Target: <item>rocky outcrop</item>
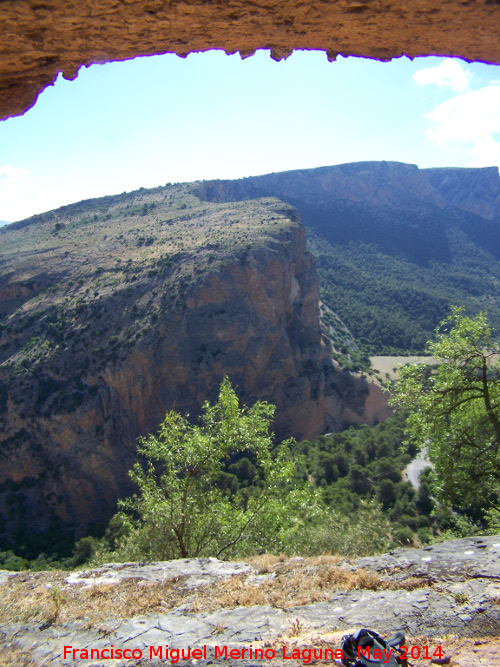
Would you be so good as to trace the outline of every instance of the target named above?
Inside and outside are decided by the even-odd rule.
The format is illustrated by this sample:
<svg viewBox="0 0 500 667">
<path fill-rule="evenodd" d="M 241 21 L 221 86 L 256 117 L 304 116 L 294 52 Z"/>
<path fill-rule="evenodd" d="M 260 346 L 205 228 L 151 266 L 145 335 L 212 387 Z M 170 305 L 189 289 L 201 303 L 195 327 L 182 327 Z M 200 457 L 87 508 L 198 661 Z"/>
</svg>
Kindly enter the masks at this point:
<svg viewBox="0 0 500 667">
<path fill-rule="evenodd" d="M 208 204 L 193 196 L 187 184 L 85 202 L 2 228 L 3 251 L 0 291 L 3 295 L 0 348 L 0 513 L 4 519 L 4 538 L 14 539 L 23 531 L 30 533 L 73 524 L 78 538 L 90 524 L 110 518 L 118 498 L 132 491 L 127 474 L 134 461 L 137 437 L 155 431 L 169 409 L 196 416 L 205 400 L 215 401 L 222 378 L 227 374 L 245 405 L 264 399 L 277 406 L 273 428 L 277 439 L 292 436 L 303 439 L 353 423 L 374 421 L 373 415 L 364 415 L 368 383 L 334 368 L 320 329 L 318 287 L 314 258 L 306 248 L 304 227 L 297 221 L 297 212 L 282 202 L 271 199 L 232 204 Z"/>
<path fill-rule="evenodd" d="M 277 60 L 287 57 L 295 49 L 324 49 L 331 60 L 339 54 L 362 56 L 386 60 L 406 54 L 410 57 L 439 54 L 500 63 L 500 54 L 495 26 L 498 22 L 498 3 L 493 0 L 470 2 L 466 0 L 449 0 L 437 4 L 411 0 L 400 0 L 392 5 L 375 0 L 339 0 L 327 3 L 267 0 L 257 3 L 235 0 L 206 3 L 202 0 L 175 1 L 149 0 L 104 3 L 96 0 L 76 0 L 70 3 L 54 0 L 42 3 L 35 0 L 4 0 L 0 5 L 0 118 L 20 114 L 33 105 L 39 92 L 54 82 L 60 71 L 66 79 L 74 79 L 82 65 L 170 52 L 184 56 L 191 52 L 222 49 L 227 53 L 239 52 L 244 57 L 253 54 L 257 48 L 271 49 L 271 57 Z"/>
<path fill-rule="evenodd" d="M 97 625 L 86 619 L 54 622 L 50 625 L 23 621 L 4 623 L 0 630 L 0 641 L 13 642 L 29 651 L 36 664 L 51 666 L 73 664 L 71 652 L 64 658 L 64 646 L 101 650 L 133 648 L 142 653 L 145 664 L 161 664 L 150 652 L 150 647 L 167 646 L 186 650 L 182 664 L 222 665 L 227 663 L 215 655 L 213 646 L 228 646 L 235 649 L 263 647 L 276 649 L 277 658 L 283 658 L 283 645 L 289 658 L 294 647 L 338 648 L 342 635 L 364 626 L 374 629 L 385 636 L 402 629 L 409 645 L 428 645 L 428 665 L 437 646 L 441 646 L 442 663 L 456 667 L 493 667 L 500 656 L 498 633 L 500 618 L 500 536 L 459 539 L 420 549 L 397 549 L 389 554 L 358 559 L 353 564 L 327 558 L 305 560 L 298 558 L 279 564 L 278 572 L 268 565 L 262 573 L 255 564 L 221 562 L 214 559 L 193 559 L 147 564 L 109 564 L 96 569 L 73 573 L 59 584 L 74 606 L 74 597 L 80 595 L 83 603 L 90 590 L 102 598 L 131 581 L 146 593 L 166 584 L 177 592 L 178 602 L 171 610 L 156 609 L 125 619 L 114 615 Z M 226 596 L 226 606 L 203 609 L 203 589 L 206 585 L 222 599 L 221 591 L 253 591 L 257 598 L 262 587 L 269 599 L 288 576 L 291 581 L 304 567 L 311 582 L 329 565 L 332 578 L 322 589 L 322 601 L 295 603 L 288 601 L 256 605 Z M 49 578 L 49 574 L 9 574 L 0 572 L 0 584 L 6 594 L 16 585 L 20 596 L 25 589 L 31 596 Z M 361 572 L 356 589 L 334 583 L 346 569 L 354 575 Z M 206 645 L 208 654 L 198 661 L 190 660 L 187 650 Z M 80 659 L 80 665 L 114 664 L 118 667 L 131 663 L 119 659 L 115 662 Z M 237 660 L 244 667 L 254 665 L 256 660 Z M 473 638 L 473 642 L 456 643 L 457 638 Z M 304 663 L 290 660 L 290 666 Z M 296 590 L 292 583 L 287 590 Z"/>
<path fill-rule="evenodd" d="M 500 183 L 498 167 L 476 168 L 441 168 L 427 169 L 423 171 L 432 187 L 438 192 L 446 204 L 467 212 L 472 213 L 487 219 L 492 219 L 500 215 Z"/>
<path fill-rule="evenodd" d="M 366 424 L 373 426 L 384 421 L 394 413 L 388 404 L 388 393 L 379 385 L 372 382 L 367 382 L 361 377 L 352 377 L 353 389 L 353 394 L 362 398 L 362 405 L 356 405 L 356 400 L 352 401 L 340 401 L 341 408 L 340 415 L 334 407 L 340 403 L 335 398 L 335 394 L 331 391 L 325 391 L 325 412 L 327 416 L 327 423 L 334 425 L 340 422 L 343 425 L 356 425 L 360 426 Z"/>
<path fill-rule="evenodd" d="M 313 256 L 306 251 L 304 229 L 296 225 L 289 232 L 265 247 L 245 252 L 221 270 L 209 273 L 194 285 L 180 312 L 158 322 L 154 335 L 142 342 L 121 366 L 105 370 L 106 395 L 102 397 L 105 418 L 116 418 L 117 410 L 133 416 L 133 428 L 139 432 L 152 428 L 161 418 L 167 406 L 174 406 L 181 412 L 197 412 L 206 398 L 211 397 L 225 374 L 239 387 L 241 397 L 250 404 L 265 396 L 279 407 L 275 426 L 278 436 L 310 437 L 324 428 L 324 382 L 322 368 L 324 354 L 321 349 L 318 313 L 318 290 Z"/>
</svg>

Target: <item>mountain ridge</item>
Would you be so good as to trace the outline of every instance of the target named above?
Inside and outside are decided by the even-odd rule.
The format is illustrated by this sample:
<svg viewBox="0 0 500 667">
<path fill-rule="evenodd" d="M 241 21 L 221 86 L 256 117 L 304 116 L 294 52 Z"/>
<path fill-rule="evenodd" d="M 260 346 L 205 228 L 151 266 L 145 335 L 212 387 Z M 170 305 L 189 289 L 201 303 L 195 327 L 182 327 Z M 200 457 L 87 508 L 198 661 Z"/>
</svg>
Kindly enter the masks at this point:
<svg viewBox="0 0 500 667">
<path fill-rule="evenodd" d="M 300 196 L 303 201 L 311 203 L 319 192 L 328 199 L 344 199 L 355 202 L 366 201 L 378 206 L 393 205 L 410 198 L 442 208 L 451 206 L 490 220 L 500 215 L 500 177 L 497 167 L 471 168 L 420 168 L 416 165 L 398 162 L 382 161 L 365 161 L 300 170 L 293 170 L 231 180 L 219 180 L 205 181 L 195 188 L 203 199 L 224 201 L 239 200 L 242 195 L 276 196 L 293 199 Z M 468 185 L 467 192 L 473 191 L 474 197 L 468 199 L 460 195 L 460 186 Z"/>
</svg>

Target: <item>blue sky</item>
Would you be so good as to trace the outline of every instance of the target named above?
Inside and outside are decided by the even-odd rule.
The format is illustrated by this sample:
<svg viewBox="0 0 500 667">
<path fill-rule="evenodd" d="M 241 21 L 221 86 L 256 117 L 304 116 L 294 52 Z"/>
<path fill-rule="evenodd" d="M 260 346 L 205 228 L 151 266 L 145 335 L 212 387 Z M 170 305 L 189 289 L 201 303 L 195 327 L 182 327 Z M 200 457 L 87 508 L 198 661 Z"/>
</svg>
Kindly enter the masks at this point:
<svg viewBox="0 0 500 667">
<path fill-rule="evenodd" d="M 36 105 L 26 115 L 0 122 L 0 220 L 13 221 L 78 200 L 174 182 L 218 178 L 233 178 L 299 168 L 306 168 L 364 160 L 394 160 L 429 166 L 500 166 L 500 67 L 441 58 L 397 59 L 388 63 L 344 57 L 330 64 L 323 52 L 296 52 L 286 60 L 275 63 L 264 50 L 245 60 L 216 51 L 180 58 L 171 54 L 83 68 L 74 82 L 59 80 L 41 94 Z"/>
</svg>

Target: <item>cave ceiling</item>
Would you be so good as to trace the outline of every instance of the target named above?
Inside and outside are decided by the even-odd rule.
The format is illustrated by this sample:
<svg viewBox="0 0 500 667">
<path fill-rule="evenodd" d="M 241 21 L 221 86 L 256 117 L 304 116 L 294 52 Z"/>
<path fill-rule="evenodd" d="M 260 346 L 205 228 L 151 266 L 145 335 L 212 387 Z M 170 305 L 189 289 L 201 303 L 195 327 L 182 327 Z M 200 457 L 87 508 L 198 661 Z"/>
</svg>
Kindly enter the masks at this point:
<svg viewBox="0 0 500 667">
<path fill-rule="evenodd" d="M 338 54 L 359 56 L 385 60 L 404 55 L 411 57 L 427 55 L 459 56 L 467 60 L 500 63 L 500 0 L 175 0 L 0 0 L 0 119 L 22 114 L 34 104 L 39 93 L 54 82 L 60 72 L 70 81 L 76 77 L 81 66 L 155 54 L 172 53 L 184 56 L 192 52 L 220 49 L 246 57 L 261 49 L 271 49 L 271 57 L 277 60 L 287 57 L 294 49 L 324 50 L 330 60 Z"/>
</svg>

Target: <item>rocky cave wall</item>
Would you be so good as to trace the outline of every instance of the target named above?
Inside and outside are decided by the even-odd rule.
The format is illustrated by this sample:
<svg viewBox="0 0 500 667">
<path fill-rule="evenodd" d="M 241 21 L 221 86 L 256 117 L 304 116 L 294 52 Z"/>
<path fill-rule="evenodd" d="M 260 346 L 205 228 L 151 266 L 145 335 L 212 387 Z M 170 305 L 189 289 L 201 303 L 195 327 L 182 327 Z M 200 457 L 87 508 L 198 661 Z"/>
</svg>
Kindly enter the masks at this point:
<svg viewBox="0 0 500 667">
<path fill-rule="evenodd" d="M 271 49 L 271 57 L 277 60 L 287 57 L 294 49 L 314 49 L 326 51 L 328 58 L 333 60 L 339 53 L 387 60 L 398 56 L 445 55 L 500 64 L 500 42 L 498 35 L 500 0 L 346 0 L 213 0 L 106 0 L 1 0 L 0 7 L 0 120 L 23 113 L 34 104 L 39 93 L 54 82 L 60 71 L 66 79 L 75 79 L 80 66 L 170 52 L 183 56 L 191 52 L 219 49 L 245 57 L 254 53 L 256 49 Z"/>
</svg>

